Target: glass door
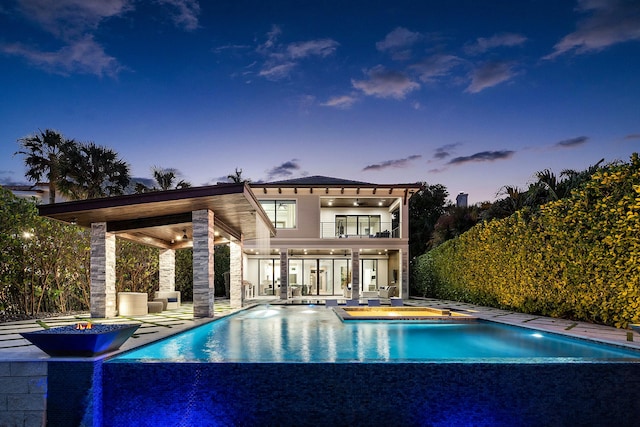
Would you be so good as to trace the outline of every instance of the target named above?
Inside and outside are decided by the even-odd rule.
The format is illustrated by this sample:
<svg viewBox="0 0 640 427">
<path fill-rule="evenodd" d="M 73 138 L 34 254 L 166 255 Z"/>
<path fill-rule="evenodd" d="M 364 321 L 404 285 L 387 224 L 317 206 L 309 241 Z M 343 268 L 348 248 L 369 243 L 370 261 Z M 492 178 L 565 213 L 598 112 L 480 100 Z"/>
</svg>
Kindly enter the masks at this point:
<svg viewBox="0 0 640 427">
<path fill-rule="evenodd" d="M 378 287 L 377 272 L 378 260 L 374 259 L 363 259 L 361 263 L 362 270 L 361 273 L 362 287 L 362 291 L 377 291 Z"/>
<path fill-rule="evenodd" d="M 261 259 L 259 262 L 259 279 L 258 296 L 272 296 L 279 295 L 280 281 L 280 259 Z"/>
<path fill-rule="evenodd" d="M 300 296 L 324 296 L 343 295 L 343 288 L 347 286 L 350 281 L 349 263 L 349 259 L 335 259 L 326 258 L 320 259 L 289 260 L 289 267 L 290 286 L 292 287 L 292 293 L 299 293 L 293 287 L 292 277 L 295 277 L 299 290 Z"/>
<path fill-rule="evenodd" d="M 333 270 L 333 260 L 329 259 L 318 259 L 319 266 L 318 273 L 319 271 L 318 280 L 319 278 L 318 287 L 319 291 L 319 295 L 334 295 Z"/>
</svg>

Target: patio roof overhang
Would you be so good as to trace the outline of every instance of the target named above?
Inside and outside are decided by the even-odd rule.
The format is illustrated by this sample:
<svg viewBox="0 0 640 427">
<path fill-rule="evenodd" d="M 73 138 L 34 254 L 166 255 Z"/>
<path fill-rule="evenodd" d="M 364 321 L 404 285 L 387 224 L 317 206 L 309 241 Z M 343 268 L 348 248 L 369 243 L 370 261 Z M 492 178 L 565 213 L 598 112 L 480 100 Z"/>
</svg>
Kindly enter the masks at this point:
<svg viewBox="0 0 640 427">
<path fill-rule="evenodd" d="M 331 182 L 306 182 L 303 184 L 289 184 L 286 181 L 278 183 L 255 183 L 251 185 L 254 190 L 264 194 L 285 195 L 295 195 L 303 191 L 309 194 L 317 194 L 323 197 L 339 197 L 343 206 L 350 206 L 361 197 L 366 197 L 371 201 L 375 199 L 374 205 L 389 206 L 392 197 L 397 197 L 401 198 L 405 206 L 413 195 L 423 189 L 424 185 L 420 183 L 406 184 L 372 184 L 346 181 L 337 183 Z M 325 206 L 328 199 L 324 199 L 321 203 Z"/>
<path fill-rule="evenodd" d="M 244 184 L 219 184 L 219 185 L 181 189 L 85 200 L 38 206 L 40 215 L 68 223 L 77 224 L 84 227 L 91 227 L 92 223 L 103 222 L 107 223 L 107 231 L 126 239 L 154 247 L 178 249 L 192 246 L 192 211 L 208 209 L 214 212 L 215 245 L 233 240 L 259 238 L 258 225 L 260 221 L 268 228 L 270 236 L 275 236 L 275 229 L 249 187 Z M 181 239 L 184 234 L 188 236 L 187 240 Z"/>
</svg>

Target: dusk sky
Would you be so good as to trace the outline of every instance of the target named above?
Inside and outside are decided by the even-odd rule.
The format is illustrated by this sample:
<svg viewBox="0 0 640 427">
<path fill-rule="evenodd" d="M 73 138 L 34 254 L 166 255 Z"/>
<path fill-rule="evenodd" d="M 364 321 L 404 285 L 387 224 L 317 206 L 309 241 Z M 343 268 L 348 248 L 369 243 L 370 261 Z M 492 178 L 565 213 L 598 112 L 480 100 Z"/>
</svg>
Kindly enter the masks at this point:
<svg viewBox="0 0 640 427">
<path fill-rule="evenodd" d="M 452 200 L 460 192 L 468 192 L 470 204 L 495 198 L 505 184 L 524 189 L 538 171 L 550 169 L 558 175 L 564 169 L 582 170 L 600 161 L 628 161 L 632 152 L 640 150 L 640 0 L 390 0 L 291 1 L 277 0 L 0 0 L 0 184 L 25 183 L 23 160 L 16 140 L 43 129 L 56 129 L 66 137 L 110 147 L 130 164 L 133 177 L 150 178 L 152 165 L 176 169 L 194 185 L 214 184 L 241 167 L 243 176 L 257 182 L 320 175 L 384 184 L 422 182 L 446 185 Z"/>
</svg>

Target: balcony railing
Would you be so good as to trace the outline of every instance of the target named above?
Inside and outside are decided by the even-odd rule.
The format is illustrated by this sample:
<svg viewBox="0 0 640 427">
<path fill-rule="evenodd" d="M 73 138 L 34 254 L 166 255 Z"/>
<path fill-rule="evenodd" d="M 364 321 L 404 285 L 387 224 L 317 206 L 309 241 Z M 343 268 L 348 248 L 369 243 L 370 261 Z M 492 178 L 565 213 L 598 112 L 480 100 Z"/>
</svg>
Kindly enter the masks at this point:
<svg viewBox="0 0 640 427">
<path fill-rule="evenodd" d="M 322 222 L 320 232 L 321 238 L 326 239 L 351 238 L 361 239 L 378 238 L 400 238 L 400 225 L 389 222 L 385 223 L 378 223 L 373 227 L 356 227 L 355 225 L 351 227 L 340 227 L 334 222 Z M 395 224 L 395 228 L 391 226 Z"/>
</svg>

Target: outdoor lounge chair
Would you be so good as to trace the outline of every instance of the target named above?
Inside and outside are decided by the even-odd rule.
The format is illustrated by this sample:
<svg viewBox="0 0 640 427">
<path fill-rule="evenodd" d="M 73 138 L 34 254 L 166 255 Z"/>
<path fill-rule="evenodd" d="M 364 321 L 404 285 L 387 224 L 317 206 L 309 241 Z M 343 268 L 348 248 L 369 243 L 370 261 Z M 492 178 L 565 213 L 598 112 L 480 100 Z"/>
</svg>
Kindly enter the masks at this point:
<svg viewBox="0 0 640 427">
<path fill-rule="evenodd" d="M 395 286 L 387 286 L 385 287 L 381 287 L 378 292 L 378 296 L 381 298 L 390 298 L 396 295 L 397 287 Z"/>
<path fill-rule="evenodd" d="M 158 291 L 154 293 L 154 298 L 163 299 L 167 299 L 168 303 L 167 305 L 167 309 L 175 309 L 180 307 L 181 303 L 180 292 L 178 291 Z"/>
<path fill-rule="evenodd" d="M 380 300 L 378 299 L 368 299 L 368 301 L 367 302 L 369 307 L 380 306 Z"/>
<path fill-rule="evenodd" d="M 359 306 L 359 301 L 357 300 L 351 299 L 347 299 L 346 302 L 346 306 Z"/>
<path fill-rule="evenodd" d="M 338 301 L 335 299 L 328 299 L 326 300 L 325 301 L 325 307 L 334 307 L 338 306 Z"/>
</svg>

